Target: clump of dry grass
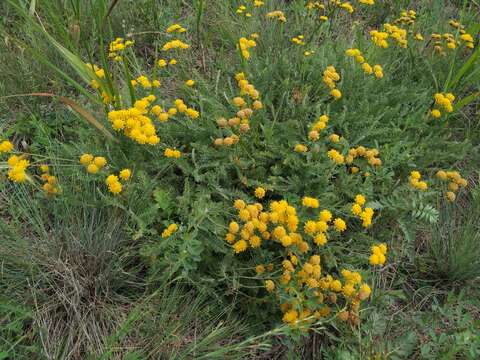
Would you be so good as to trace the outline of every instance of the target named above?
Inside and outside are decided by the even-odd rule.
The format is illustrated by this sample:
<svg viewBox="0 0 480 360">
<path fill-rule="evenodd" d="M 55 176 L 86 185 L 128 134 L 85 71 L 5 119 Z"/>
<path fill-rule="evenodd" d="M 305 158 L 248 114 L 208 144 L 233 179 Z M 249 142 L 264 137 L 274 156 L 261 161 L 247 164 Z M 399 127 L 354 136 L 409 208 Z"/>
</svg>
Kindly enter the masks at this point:
<svg viewBox="0 0 480 360">
<path fill-rule="evenodd" d="M 24 231 L 16 235 L 22 239 L 22 251 L 4 255 L 19 256 L 30 261 L 28 273 L 24 274 L 27 278 L 24 301 L 34 306 L 34 324 L 39 330 L 39 336 L 45 355 L 50 358 L 79 359 L 84 358 L 86 354 L 100 354 L 109 335 L 113 333 L 127 316 L 130 302 L 128 293 L 134 290 L 139 291 L 139 286 L 132 281 L 133 277 L 126 272 L 126 267 L 122 264 L 120 247 L 127 241 L 121 226 L 123 218 L 103 208 L 70 205 L 62 200 L 48 204 L 40 211 L 33 211 L 32 199 L 25 193 L 15 197 L 20 205 L 21 217 L 17 220 L 22 222 Z"/>
</svg>

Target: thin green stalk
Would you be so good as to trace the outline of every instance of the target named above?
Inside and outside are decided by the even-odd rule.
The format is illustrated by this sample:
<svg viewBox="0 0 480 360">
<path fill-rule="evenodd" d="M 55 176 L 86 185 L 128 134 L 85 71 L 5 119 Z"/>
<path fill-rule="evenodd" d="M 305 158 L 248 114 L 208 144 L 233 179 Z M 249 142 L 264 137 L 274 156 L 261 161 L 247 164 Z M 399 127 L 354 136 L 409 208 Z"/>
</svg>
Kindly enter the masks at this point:
<svg viewBox="0 0 480 360">
<path fill-rule="evenodd" d="M 204 0 L 198 0 L 196 24 L 196 30 L 197 42 L 200 47 L 201 44 L 201 37 L 200 28 L 202 16 L 203 14 Z"/>
<path fill-rule="evenodd" d="M 132 107 L 136 100 L 135 94 L 135 91 L 132 84 L 131 80 L 131 76 L 129 68 L 127 56 L 126 58 L 124 55 L 123 60 L 124 70 L 125 76 L 127 83 L 129 91 L 131 104 Z"/>
</svg>

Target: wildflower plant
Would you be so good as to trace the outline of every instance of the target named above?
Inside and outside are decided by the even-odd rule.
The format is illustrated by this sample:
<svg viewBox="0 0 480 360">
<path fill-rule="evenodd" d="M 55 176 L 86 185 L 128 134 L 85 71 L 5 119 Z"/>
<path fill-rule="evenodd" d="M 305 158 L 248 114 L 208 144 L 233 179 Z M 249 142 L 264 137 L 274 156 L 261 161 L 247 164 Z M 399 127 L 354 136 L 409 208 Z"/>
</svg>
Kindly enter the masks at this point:
<svg viewBox="0 0 480 360">
<path fill-rule="evenodd" d="M 244 312 L 255 315 L 268 326 L 281 326 L 296 340 L 330 323 L 346 332 L 361 326 L 368 302 L 380 295 L 382 290 L 376 280 L 399 262 L 399 251 L 391 241 L 399 231 L 411 247 L 417 220 L 433 224 L 439 219 L 436 203 L 439 195 L 452 203 L 468 191 L 467 175 L 457 170 L 459 158 L 472 151 L 474 144 L 451 139 L 462 134 L 457 128 L 460 111 L 477 98 L 467 75 L 477 53 L 474 36 L 456 19 L 444 24 L 457 30 L 439 36 L 423 26 L 424 10 L 407 9 L 393 12 L 372 28 L 370 21 L 378 15 L 379 0 L 342 1 L 274 2 L 248 0 L 205 8 L 212 21 L 202 19 L 204 7 L 198 8 L 197 26 L 172 18 L 144 44 L 143 33 L 114 34 L 88 59 L 75 55 L 59 44 L 55 46 L 85 83 L 74 83 L 97 113 L 96 117 L 70 103 L 94 127 L 82 138 L 83 144 L 67 147 L 69 159 L 57 167 L 18 150 L 13 138 L 0 141 L 1 168 L 12 183 L 36 183 L 46 196 L 63 196 L 65 185 L 59 180 L 61 172 L 80 171 L 84 182 L 100 193 L 103 203 L 128 215 L 127 232 L 136 243 L 132 247 L 151 286 L 165 281 L 173 274 L 224 299 L 245 296 Z M 352 23 L 351 32 L 341 33 L 341 23 Z"/>
</svg>

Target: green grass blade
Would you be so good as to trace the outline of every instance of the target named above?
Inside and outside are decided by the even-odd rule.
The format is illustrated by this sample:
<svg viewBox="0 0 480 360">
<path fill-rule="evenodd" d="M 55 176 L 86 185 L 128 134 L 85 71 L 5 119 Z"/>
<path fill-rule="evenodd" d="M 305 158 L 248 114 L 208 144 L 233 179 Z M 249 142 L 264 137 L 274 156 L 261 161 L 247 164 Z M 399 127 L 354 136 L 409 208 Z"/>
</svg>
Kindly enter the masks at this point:
<svg viewBox="0 0 480 360">
<path fill-rule="evenodd" d="M 459 70 L 448 84 L 448 88 L 452 89 L 456 87 L 463 76 L 469 72 L 469 70 L 473 68 L 477 60 L 480 55 L 480 47 L 477 47 L 477 48 L 467 61 Z"/>
</svg>

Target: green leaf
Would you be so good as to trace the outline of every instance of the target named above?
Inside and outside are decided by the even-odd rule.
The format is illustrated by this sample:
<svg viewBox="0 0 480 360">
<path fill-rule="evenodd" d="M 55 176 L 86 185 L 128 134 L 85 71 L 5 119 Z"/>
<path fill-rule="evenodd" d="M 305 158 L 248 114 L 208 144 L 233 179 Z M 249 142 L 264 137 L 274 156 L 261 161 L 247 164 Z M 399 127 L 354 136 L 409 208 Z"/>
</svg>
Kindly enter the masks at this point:
<svg viewBox="0 0 480 360">
<path fill-rule="evenodd" d="M 459 70 L 448 84 L 448 88 L 455 88 L 464 75 L 472 68 L 480 55 L 480 47 L 477 47 L 477 48 L 467 61 Z"/>
<path fill-rule="evenodd" d="M 476 92 L 464 98 L 457 102 L 454 106 L 454 111 L 458 111 L 462 109 L 463 107 L 467 106 L 478 98 L 480 98 L 480 92 Z"/>
</svg>

